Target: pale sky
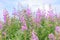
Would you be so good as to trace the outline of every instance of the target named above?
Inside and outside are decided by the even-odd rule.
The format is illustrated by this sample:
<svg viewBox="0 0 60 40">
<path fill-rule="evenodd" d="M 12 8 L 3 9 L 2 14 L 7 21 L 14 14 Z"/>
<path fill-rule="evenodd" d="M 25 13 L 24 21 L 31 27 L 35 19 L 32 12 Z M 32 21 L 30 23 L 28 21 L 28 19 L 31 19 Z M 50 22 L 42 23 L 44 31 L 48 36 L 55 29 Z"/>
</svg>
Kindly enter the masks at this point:
<svg viewBox="0 0 60 40">
<path fill-rule="evenodd" d="M 48 4 L 51 4 L 54 9 L 56 9 L 56 12 L 60 12 L 60 0 L 0 0 L 0 16 L 1 20 L 3 17 L 2 13 L 3 15 L 2 10 L 6 8 L 9 12 L 9 13 L 11 16 L 14 6 L 17 10 L 18 8 L 18 4 L 19 2 L 20 9 L 25 8 L 27 8 L 28 5 L 30 9 L 31 8 L 32 11 L 36 11 L 38 9 L 36 8 L 41 8 L 42 10 L 43 6 L 47 7 L 45 8 L 48 9 Z M 22 5 L 22 6 L 21 7 L 21 5 Z"/>
</svg>

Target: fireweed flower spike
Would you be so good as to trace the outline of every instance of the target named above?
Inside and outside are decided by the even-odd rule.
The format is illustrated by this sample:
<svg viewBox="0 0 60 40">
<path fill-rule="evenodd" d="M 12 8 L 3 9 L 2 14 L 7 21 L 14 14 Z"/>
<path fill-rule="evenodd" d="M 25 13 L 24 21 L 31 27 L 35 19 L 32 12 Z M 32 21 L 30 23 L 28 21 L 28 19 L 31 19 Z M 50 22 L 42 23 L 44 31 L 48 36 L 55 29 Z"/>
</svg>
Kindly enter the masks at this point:
<svg viewBox="0 0 60 40">
<path fill-rule="evenodd" d="M 60 26 L 56 26 L 55 30 L 55 34 L 57 38 L 56 39 L 60 40 Z"/>
<path fill-rule="evenodd" d="M 32 15 L 31 14 L 31 11 L 28 7 L 26 11 L 28 16 Z"/>
<path fill-rule="evenodd" d="M 32 33 L 31 40 L 39 40 L 38 37 L 37 37 L 35 32 L 34 31 L 33 29 Z"/>
<path fill-rule="evenodd" d="M 49 5 L 48 16 L 50 18 L 53 20 L 54 15 L 55 15 L 53 10 L 51 6 L 52 5 Z"/>
<path fill-rule="evenodd" d="M 26 24 L 26 22 L 24 16 L 21 16 L 20 21 L 22 24 Z"/>
<path fill-rule="evenodd" d="M 54 15 L 53 10 L 49 10 L 48 13 L 50 14 L 48 14 L 51 19 Z"/>
<path fill-rule="evenodd" d="M 48 35 L 48 38 L 51 40 L 55 40 L 55 38 L 54 33 L 53 35 L 52 33 Z"/>
<path fill-rule="evenodd" d="M 40 9 L 38 7 L 37 13 L 36 11 L 37 14 L 35 15 L 41 17 L 42 13 Z"/>
<path fill-rule="evenodd" d="M 4 23 L 6 23 L 7 19 L 8 12 L 5 8 L 3 11 Z"/>
<path fill-rule="evenodd" d="M 15 19 L 17 15 L 17 11 L 14 7 L 13 12 L 14 13 L 12 13 L 14 17 L 14 19 Z"/>
<path fill-rule="evenodd" d="M 27 30 L 27 28 L 26 24 L 22 26 L 21 25 L 21 29 L 22 31 Z"/>
<path fill-rule="evenodd" d="M 58 33 L 60 33 L 60 26 L 56 26 L 55 31 Z"/>
<path fill-rule="evenodd" d="M 16 15 L 17 13 L 17 11 L 14 7 L 13 9 L 13 15 Z"/>
<path fill-rule="evenodd" d="M 37 22 L 35 23 L 39 23 L 41 18 L 41 10 L 38 8 L 36 15 L 35 21 Z"/>
</svg>

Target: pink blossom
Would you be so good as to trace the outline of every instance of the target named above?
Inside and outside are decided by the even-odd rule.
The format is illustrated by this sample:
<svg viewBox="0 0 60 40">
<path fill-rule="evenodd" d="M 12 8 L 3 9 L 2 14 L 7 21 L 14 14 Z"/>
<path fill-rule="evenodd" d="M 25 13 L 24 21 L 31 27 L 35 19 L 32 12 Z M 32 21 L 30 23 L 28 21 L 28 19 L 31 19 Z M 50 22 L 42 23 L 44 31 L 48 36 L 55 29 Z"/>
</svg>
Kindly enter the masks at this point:
<svg viewBox="0 0 60 40">
<path fill-rule="evenodd" d="M 32 31 L 32 33 L 31 40 L 39 40 L 34 31 Z"/>
<path fill-rule="evenodd" d="M 8 12 L 5 8 L 3 11 L 3 16 L 8 14 Z"/>
<path fill-rule="evenodd" d="M 60 26 L 56 26 L 55 31 L 58 33 L 60 33 Z"/>
<path fill-rule="evenodd" d="M 17 11 L 14 7 L 13 14 L 13 15 L 17 15 Z"/>
<path fill-rule="evenodd" d="M 24 16 L 21 16 L 20 21 L 22 24 L 26 24 L 26 22 Z"/>
<path fill-rule="evenodd" d="M 31 11 L 28 7 L 26 11 L 28 16 L 32 15 L 31 14 Z"/>
<path fill-rule="evenodd" d="M 4 23 L 6 23 L 6 15 L 4 15 Z"/>
<path fill-rule="evenodd" d="M 5 23 L 6 23 L 8 12 L 6 9 L 4 10 L 3 10 L 4 22 Z"/>
<path fill-rule="evenodd" d="M 22 26 L 21 25 L 21 29 L 22 31 L 27 30 L 27 28 L 26 24 Z"/>
<path fill-rule="evenodd" d="M 42 14 L 41 15 L 41 10 L 38 8 L 36 15 L 36 19 L 35 20 L 37 23 L 40 22 Z"/>
<path fill-rule="evenodd" d="M 54 33 L 53 35 L 52 33 L 48 35 L 48 38 L 51 40 L 55 40 Z"/>
<path fill-rule="evenodd" d="M 24 16 L 21 16 L 20 20 L 23 26 L 21 27 L 22 31 L 27 30 L 26 22 Z"/>
<path fill-rule="evenodd" d="M 49 10 L 48 12 L 48 16 L 52 18 L 53 16 L 54 18 L 54 14 L 53 10 Z"/>
<path fill-rule="evenodd" d="M 38 8 L 36 15 L 37 17 L 41 17 L 42 13 L 40 9 Z"/>
<path fill-rule="evenodd" d="M 52 9 L 51 5 L 49 5 L 48 16 L 51 18 L 53 18 L 55 14 L 54 13 L 53 9 Z"/>
</svg>

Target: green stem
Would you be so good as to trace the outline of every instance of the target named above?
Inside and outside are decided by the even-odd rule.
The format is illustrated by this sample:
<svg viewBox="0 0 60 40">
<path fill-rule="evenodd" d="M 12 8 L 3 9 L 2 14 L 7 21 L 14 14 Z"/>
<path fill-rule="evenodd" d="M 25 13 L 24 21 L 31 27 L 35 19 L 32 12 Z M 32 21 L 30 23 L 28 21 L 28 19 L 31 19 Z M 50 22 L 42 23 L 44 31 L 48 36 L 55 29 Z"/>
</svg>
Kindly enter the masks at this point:
<svg viewBox="0 0 60 40">
<path fill-rule="evenodd" d="M 26 32 L 24 30 L 24 39 L 26 40 Z"/>
<path fill-rule="evenodd" d="M 1 29 L 0 31 L 0 40 L 2 40 Z"/>
</svg>

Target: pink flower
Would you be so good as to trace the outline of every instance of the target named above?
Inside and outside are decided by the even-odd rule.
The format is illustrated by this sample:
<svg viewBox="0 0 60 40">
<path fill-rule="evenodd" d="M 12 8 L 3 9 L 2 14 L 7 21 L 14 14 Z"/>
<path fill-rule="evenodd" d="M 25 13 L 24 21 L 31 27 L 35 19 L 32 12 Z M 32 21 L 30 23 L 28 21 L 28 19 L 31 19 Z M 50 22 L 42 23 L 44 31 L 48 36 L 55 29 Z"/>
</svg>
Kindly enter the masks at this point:
<svg viewBox="0 0 60 40">
<path fill-rule="evenodd" d="M 5 8 L 3 11 L 3 16 L 8 14 L 8 12 Z"/>
<path fill-rule="evenodd" d="M 60 33 L 60 26 L 56 26 L 55 31 L 58 33 Z"/>
<path fill-rule="evenodd" d="M 27 28 L 26 23 L 23 27 L 22 25 L 21 28 L 22 31 L 27 30 Z"/>
<path fill-rule="evenodd" d="M 52 18 L 53 16 L 54 18 L 54 15 L 53 10 L 49 10 L 48 12 L 48 16 Z"/>
<path fill-rule="evenodd" d="M 39 17 L 41 17 L 42 13 L 40 9 L 38 8 L 36 16 Z"/>
<path fill-rule="evenodd" d="M 22 24 L 26 24 L 26 22 L 24 16 L 21 16 L 20 21 Z"/>
<path fill-rule="evenodd" d="M 52 9 L 51 5 L 49 5 L 48 16 L 51 18 L 53 18 L 55 14 L 54 13 L 53 9 Z"/>
<path fill-rule="evenodd" d="M 32 31 L 32 33 L 31 40 L 39 40 L 34 31 Z"/>
<path fill-rule="evenodd" d="M 4 22 L 5 23 L 6 23 L 8 12 L 6 9 L 4 10 L 3 10 Z"/>
<path fill-rule="evenodd" d="M 39 22 L 40 22 L 42 14 L 41 15 L 41 10 L 38 8 L 36 15 L 35 21 L 38 23 Z"/>
<path fill-rule="evenodd" d="M 48 38 L 51 40 L 55 40 L 54 34 L 50 33 L 52 34 L 49 34 Z"/>
<path fill-rule="evenodd" d="M 31 14 L 31 11 L 28 7 L 26 11 L 28 16 L 32 15 Z"/>
<path fill-rule="evenodd" d="M 13 14 L 13 15 L 17 15 L 17 11 L 14 7 Z"/>
<path fill-rule="evenodd" d="M 6 23 L 6 15 L 4 15 L 4 23 Z"/>
</svg>

